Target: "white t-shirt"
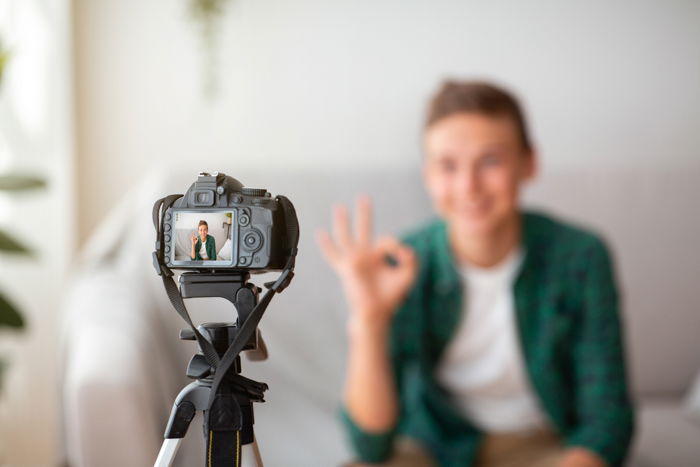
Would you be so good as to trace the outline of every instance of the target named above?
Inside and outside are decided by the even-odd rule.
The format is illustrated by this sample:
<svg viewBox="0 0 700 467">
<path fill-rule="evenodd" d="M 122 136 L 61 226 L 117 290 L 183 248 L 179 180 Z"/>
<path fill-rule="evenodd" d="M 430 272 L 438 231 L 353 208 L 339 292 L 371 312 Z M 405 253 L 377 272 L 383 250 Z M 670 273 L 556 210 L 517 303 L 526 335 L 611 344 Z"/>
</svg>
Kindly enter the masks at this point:
<svg viewBox="0 0 700 467">
<path fill-rule="evenodd" d="M 518 431 L 544 427 L 548 423 L 528 379 L 517 331 L 513 291 L 513 285 L 523 257 L 522 249 L 516 249 L 503 262 L 491 268 L 462 267 L 460 271 L 466 291 L 463 317 L 455 334 L 447 348 L 437 371 L 438 380 L 450 393 L 466 418 L 481 430 L 492 433 Z"/>
<path fill-rule="evenodd" d="M 206 252 L 206 241 L 205 241 L 201 243 L 201 247 L 199 253 L 200 257 L 204 260 L 208 260 L 209 259 Z"/>
</svg>

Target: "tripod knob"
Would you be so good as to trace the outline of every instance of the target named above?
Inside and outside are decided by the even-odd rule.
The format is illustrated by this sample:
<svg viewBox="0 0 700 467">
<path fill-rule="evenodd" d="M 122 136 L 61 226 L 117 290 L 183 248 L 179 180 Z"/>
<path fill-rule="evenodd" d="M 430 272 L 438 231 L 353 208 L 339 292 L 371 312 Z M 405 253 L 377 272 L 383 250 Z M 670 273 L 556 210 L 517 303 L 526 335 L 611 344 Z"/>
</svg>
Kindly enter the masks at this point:
<svg viewBox="0 0 700 467">
<path fill-rule="evenodd" d="M 211 368 L 206 359 L 202 354 L 195 354 L 189 363 L 186 374 L 189 378 L 198 379 L 205 378 L 211 374 Z"/>
<path fill-rule="evenodd" d="M 191 329 L 181 329 L 179 334 L 179 338 L 182 340 L 192 340 L 192 341 L 196 340 L 196 338 L 193 330 Z"/>
</svg>

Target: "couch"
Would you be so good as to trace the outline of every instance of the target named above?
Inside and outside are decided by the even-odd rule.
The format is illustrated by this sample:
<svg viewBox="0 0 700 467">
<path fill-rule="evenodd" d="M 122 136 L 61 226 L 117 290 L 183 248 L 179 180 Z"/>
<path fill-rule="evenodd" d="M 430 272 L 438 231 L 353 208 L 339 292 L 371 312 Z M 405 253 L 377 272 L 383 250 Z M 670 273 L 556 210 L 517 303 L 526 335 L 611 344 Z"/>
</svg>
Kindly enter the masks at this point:
<svg viewBox="0 0 700 467">
<path fill-rule="evenodd" d="M 171 307 L 150 260 L 155 236 L 150 214 L 153 201 L 168 193 L 183 193 L 197 174 L 178 174 L 165 181 L 162 176 L 146 176 L 111 211 L 82 252 L 62 313 L 64 436 L 69 466 L 147 466 L 155 460 L 173 399 L 188 381 L 184 376 L 185 366 L 196 349 L 192 342 L 178 341 L 178 330 L 186 326 Z M 579 172 L 547 172 L 526 192 L 525 203 L 601 231 L 614 251 L 625 306 L 623 311 L 633 393 L 638 409 L 637 432 L 628 465 L 647 467 L 700 465 L 700 423 L 688 418 L 683 398 L 700 367 L 700 314 L 696 310 L 700 257 L 693 243 L 700 235 L 700 218 L 692 214 L 699 189 L 690 175 Z M 272 301 L 260 326 L 270 355 L 266 362 L 243 362 L 243 375 L 269 383 L 266 402 L 255 407 L 255 430 L 263 458 L 267 466 L 337 466 L 351 457 L 337 418 L 346 354 L 345 323 L 347 311 L 338 282 L 321 258 L 312 236 L 318 227 L 329 227 L 331 202 L 351 202 L 357 193 L 367 192 L 375 199 L 376 232 L 399 232 L 433 215 L 417 168 L 394 171 L 363 171 L 280 173 L 234 173 L 246 186 L 263 187 L 288 196 L 296 205 L 302 230 L 296 274 L 291 286 Z M 234 319 L 233 308 L 221 299 L 187 300 L 192 315 L 196 322 Z M 203 453 L 200 418 L 194 419 L 175 465 L 202 465 Z M 275 274 L 268 274 L 251 279 L 259 286 Z"/>
</svg>

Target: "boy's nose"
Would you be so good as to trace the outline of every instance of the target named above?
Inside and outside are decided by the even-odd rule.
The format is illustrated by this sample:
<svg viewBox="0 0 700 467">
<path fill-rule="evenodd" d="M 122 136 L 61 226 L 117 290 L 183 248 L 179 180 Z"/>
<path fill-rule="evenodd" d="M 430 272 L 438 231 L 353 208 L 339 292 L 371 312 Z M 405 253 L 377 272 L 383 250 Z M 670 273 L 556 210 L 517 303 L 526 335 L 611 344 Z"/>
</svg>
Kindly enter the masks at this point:
<svg viewBox="0 0 700 467">
<path fill-rule="evenodd" d="M 471 195 L 480 193 L 482 186 L 481 179 L 477 169 L 472 168 L 466 168 L 461 171 L 458 178 L 457 188 L 460 193 Z"/>
</svg>

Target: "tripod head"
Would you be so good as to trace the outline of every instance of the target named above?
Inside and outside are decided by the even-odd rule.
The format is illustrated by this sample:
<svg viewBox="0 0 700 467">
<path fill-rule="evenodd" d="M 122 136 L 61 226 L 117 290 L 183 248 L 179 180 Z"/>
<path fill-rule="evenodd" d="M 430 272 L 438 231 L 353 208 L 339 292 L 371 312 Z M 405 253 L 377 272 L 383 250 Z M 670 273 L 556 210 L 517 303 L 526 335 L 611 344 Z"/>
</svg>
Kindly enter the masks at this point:
<svg viewBox="0 0 700 467">
<path fill-rule="evenodd" d="M 238 314 L 237 318 L 234 324 L 236 330 L 241 323 L 245 322 L 258 302 L 260 288 L 249 282 L 250 276 L 249 272 L 187 272 L 180 275 L 180 293 L 182 298 L 224 298 L 233 304 Z M 208 341 L 212 343 L 221 358 L 235 337 L 236 331 L 230 331 L 231 339 L 225 344 L 220 330 L 215 336 L 210 335 Z M 257 350 L 259 333 L 255 332 L 241 350 Z M 184 329 L 179 336 L 184 340 L 197 340 L 194 331 L 190 329 Z M 202 333 L 206 338 L 208 334 Z"/>
<path fill-rule="evenodd" d="M 219 322 L 203 323 L 197 328 L 207 341 L 212 344 L 217 354 L 222 357 L 238 335 L 240 324 L 246 320 L 258 302 L 260 288 L 249 282 L 250 274 L 246 272 L 220 273 L 183 273 L 180 277 L 180 291 L 183 298 L 224 298 L 234 305 L 239 315 L 235 322 Z M 200 346 L 199 352 L 192 357 L 186 372 L 187 376 L 194 379 L 212 378 L 216 369 L 209 364 Z M 251 360 L 259 361 L 267 359 L 267 350 L 259 330 L 257 328 L 255 333 L 251 335 L 242 350 L 248 352 Z M 197 340 L 193 330 L 185 328 L 180 331 L 180 340 Z M 234 374 L 240 374 L 241 370 L 240 356 L 238 356 L 230 369 Z"/>
</svg>

